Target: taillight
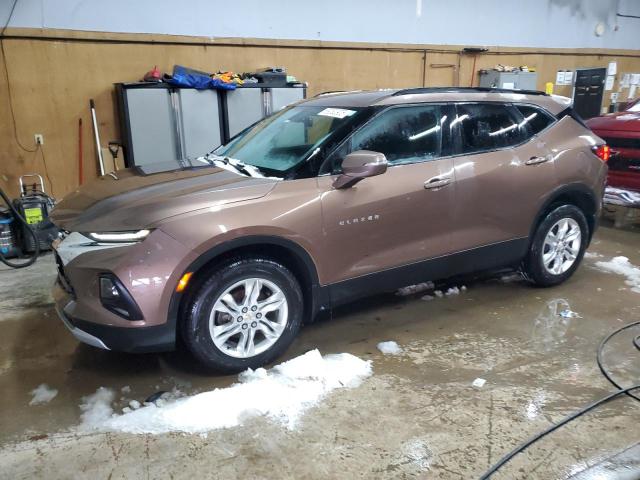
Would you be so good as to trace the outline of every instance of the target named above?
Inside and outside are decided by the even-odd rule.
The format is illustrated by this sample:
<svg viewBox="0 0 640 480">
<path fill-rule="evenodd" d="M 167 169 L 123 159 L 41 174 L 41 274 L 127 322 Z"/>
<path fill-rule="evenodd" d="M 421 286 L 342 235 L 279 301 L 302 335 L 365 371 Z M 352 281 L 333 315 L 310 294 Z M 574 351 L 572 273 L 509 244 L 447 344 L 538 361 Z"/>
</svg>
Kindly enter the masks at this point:
<svg viewBox="0 0 640 480">
<path fill-rule="evenodd" d="M 595 155 L 599 157 L 602 161 L 606 162 L 610 160 L 611 155 L 611 151 L 609 146 L 605 144 L 600 145 L 592 147 L 592 149 Z"/>
</svg>

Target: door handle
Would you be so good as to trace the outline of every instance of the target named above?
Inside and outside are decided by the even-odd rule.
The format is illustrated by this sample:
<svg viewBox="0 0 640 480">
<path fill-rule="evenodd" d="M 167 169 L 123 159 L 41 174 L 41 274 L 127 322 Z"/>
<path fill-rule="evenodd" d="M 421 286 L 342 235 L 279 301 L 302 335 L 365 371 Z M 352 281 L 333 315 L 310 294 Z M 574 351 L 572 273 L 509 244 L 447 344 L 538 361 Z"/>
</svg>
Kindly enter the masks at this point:
<svg viewBox="0 0 640 480">
<path fill-rule="evenodd" d="M 452 183 L 452 178 L 448 177 L 434 177 L 424 182 L 424 189 L 436 189 L 444 187 Z"/>
<path fill-rule="evenodd" d="M 553 156 L 549 155 L 545 155 L 547 156 L 535 156 L 530 158 L 529 160 L 525 161 L 525 165 L 535 165 L 547 162 L 551 160 Z"/>
</svg>

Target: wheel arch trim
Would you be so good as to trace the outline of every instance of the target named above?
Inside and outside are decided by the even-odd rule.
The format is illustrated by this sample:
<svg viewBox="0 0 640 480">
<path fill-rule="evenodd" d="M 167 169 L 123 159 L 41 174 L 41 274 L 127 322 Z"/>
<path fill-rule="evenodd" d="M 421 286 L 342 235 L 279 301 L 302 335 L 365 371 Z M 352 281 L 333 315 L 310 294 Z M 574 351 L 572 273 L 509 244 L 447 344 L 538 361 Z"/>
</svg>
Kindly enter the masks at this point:
<svg viewBox="0 0 640 480">
<path fill-rule="evenodd" d="M 544 216 L 551 206 L 563 197 L 578 195 L 587 198 L 593 209 L 593 223 L 589 221 L 589 212 L 584 212 L 588 222 L 590 229 L 588 237 L 588 241 L 590 241 L 594 232 L 596 216 L 599 210 L 599 205 L 593 190 L 583 183 L 573 183 L 561 186 L 553 190 L 538 210 L 534 221 L 530 229 L 529 236 L 531 242 L 538 226 L 544 218 Z M 580 208 L 580 204 L 575 206 Z"/>
<path fill-rule="evenodd" d="M 269 235 L 250 235 L 223 242 L 207 250 L 200 255 L 185 268 L 181 275 L 190 272 L 196 272 L 215 259 L 234 250 L 249 247 L 255 247 L 267 245 L 283 248 L 292 254 L 303 266 L 310 282 L 311 310 L 311 318 L 315 317 L 318 312 L 330 308 L 329 289 L 320 285 L 317 268 L 310 254 L 296 242 L 280 237 Z M 177 332 L 178 317 L 180 312 L 180 308 L 185 292 L 178 292 L 174 290 L 169 305 L 167 322 Z"/>
</svg>

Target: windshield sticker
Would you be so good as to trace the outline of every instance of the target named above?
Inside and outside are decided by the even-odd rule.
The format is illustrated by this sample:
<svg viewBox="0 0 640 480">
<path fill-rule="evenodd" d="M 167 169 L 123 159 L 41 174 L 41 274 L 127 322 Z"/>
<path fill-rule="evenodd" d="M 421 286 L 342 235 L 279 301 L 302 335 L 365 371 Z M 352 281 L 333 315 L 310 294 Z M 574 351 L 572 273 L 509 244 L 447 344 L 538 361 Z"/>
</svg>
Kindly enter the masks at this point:
<svg viewBox="0 0 640 480">
<path fill-rule="evenodd" d="M 318 115 L 336 118 L 342 119 L 349 116 L 353 115 L 357 111 L 352 110 L 337 108 L 326 108 L 319 112 Z"/>
</svg>

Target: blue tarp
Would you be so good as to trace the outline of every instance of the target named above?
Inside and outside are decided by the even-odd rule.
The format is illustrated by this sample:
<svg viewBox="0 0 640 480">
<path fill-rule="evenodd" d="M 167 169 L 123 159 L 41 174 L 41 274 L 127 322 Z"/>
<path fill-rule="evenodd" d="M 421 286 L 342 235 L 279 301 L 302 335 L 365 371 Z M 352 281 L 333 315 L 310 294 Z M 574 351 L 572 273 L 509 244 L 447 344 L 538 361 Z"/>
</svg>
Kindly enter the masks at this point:
<svg viewBox="0 0 640 480">
<path fill-rule="evenodd" d="M 217 89 L 232 90 L 236 89 L 236 84 L 232 83 L 225 83 L 218 79 L 214 79 L 207 75 L 198 73 L 191 71 L 180 65 L 175 65 L 173 70 L 172 79 L 169 83 L 177 86 L 190 87 L 200 90 L 209 89 Z"/>
</svg>

